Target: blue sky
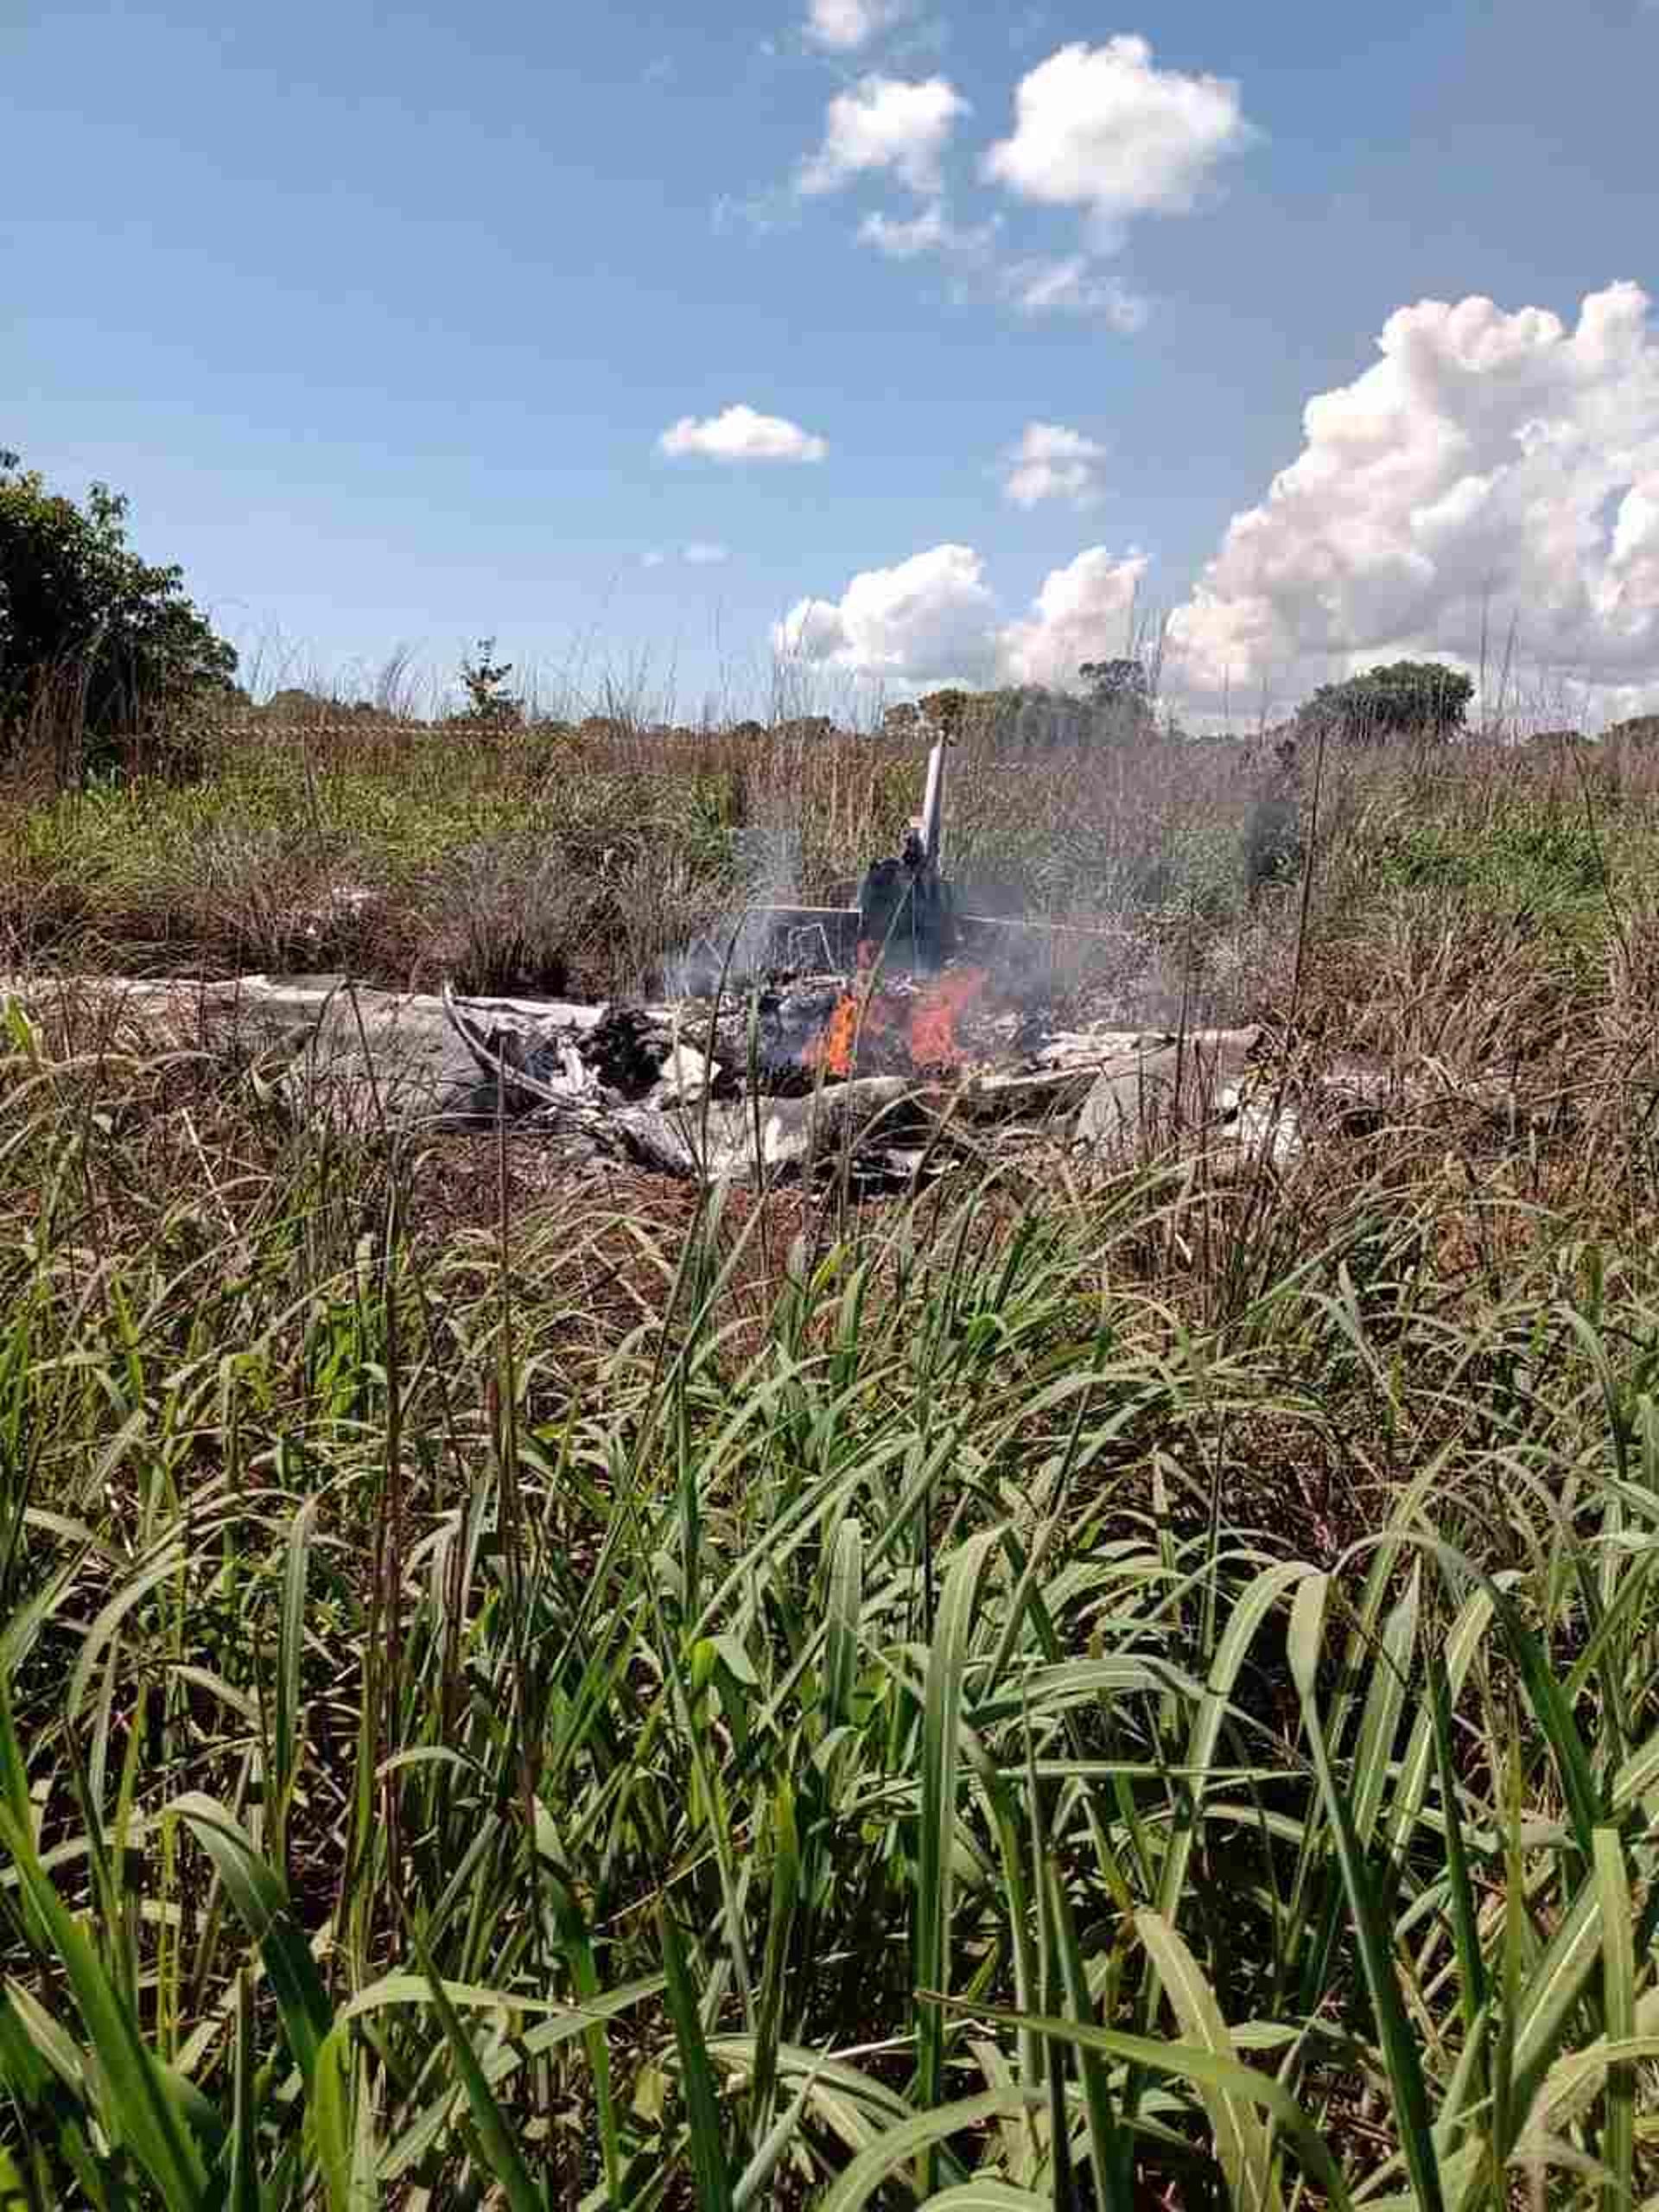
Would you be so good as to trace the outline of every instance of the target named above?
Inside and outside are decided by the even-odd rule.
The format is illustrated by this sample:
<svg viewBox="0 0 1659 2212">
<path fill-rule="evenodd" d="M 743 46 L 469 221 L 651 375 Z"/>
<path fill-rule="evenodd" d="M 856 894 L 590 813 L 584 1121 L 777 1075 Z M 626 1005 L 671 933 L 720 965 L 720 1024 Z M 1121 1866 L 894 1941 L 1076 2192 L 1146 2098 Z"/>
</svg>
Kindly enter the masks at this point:
<svg viewBox="0 0 1659 2212">
<path fill-rule="evenodd" d="M 1540 615 L 1537 662 L 1621 702 L 1659 683 L 1659 380 L 1651 317 L 1621 294 L 1615 346 L 1585 327 L 1585 302 L 1618 280 L 1653 287 L 1652 84 L 1659 79 L 1659 10 L 1629 0 L 1344 8 L 1179 0 L 1119 16 L 1061 3 L 997 9 L 898 0 L 776 0 L 692 13 L 623 0 L 599 8 L 128 0 L 121 6 L 2 0 L 0 438 L 72 491 L 97 476 L 130 493 L 140 546 L 179 562 L 222 627 L 291 675 L 375 661 L 400 642 L 442 670 L 485 632 L 516 662 L 586 683 L 671 681 L 683 712 L 715 693 L 741 706 L 770 658 L 773 625 L 826 681 L 1063 674 L 1079 638 L 1126 629 L 1125 603 L 1185 610 L 1194 687 L 1285 685 L 1397 643 L 1467 652 L 1473 575 Z M 1340 425 L 1243 545 L 1228 530 L 1304 452 L 1303 406 L 1326 391 L 1370 422 L 1369 459 Z M 737 406 L 797 428 L 823 458 L 758 457 L 695 428 L 664 452 L 671 424 L 707 425 Z M 1363 380 L 1396 309 L 1486 296 L 1492 312 L 1402 329 L 1389 392 Z M 1389 484 L 1395 450 L 1419 455 L 1409 499 Z M 1546 457 L 1525 443 L 1535 419 L 1559 426 Z M 1515 522 L 1548 512 L 1517 553 Z"/>
</svg>

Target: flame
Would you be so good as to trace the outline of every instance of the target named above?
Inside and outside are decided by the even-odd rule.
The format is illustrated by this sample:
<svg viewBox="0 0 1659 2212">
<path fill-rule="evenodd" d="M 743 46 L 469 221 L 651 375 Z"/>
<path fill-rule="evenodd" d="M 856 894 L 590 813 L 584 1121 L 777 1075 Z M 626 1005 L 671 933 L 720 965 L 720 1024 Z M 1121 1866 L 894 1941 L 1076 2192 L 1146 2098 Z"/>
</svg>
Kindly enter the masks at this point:
<svg viewBox="0 0 1659 2212">
<path fill-rule="evenodd" d="M 843 1077 L 849 1076 L 869 1042 L 903 1033 L 909 1059 L 918 1071 L 957 1065 L 964 1056 L 955 1035 L 956 1020 L 978 995 L 988 979 L 984 969 L 965 968 L 945 974 L 913 999 L 875 988 L 865 946 L 859 946 L 859 979 L 840 999 L 818 1036 L 806 1046 L 801 1057 L 806 1068 Z"/>
<path fill-rule="evenodd" d="M 860 984 L 842 995 L 817 1038 L 808 1043 L 801 1056 L 805 1067 L 842 1077 L 852 1075 L 858 1055 L 868 1041 L 890 1032 L 895 1025 L 893 1007 L 888 996 L 873 989 L 869 982 L 861 980 Z"/>
<path fill-rule="evenodd" d="M 859 1029 L 860 1000 L 855 993 L 843 995 L 817 1038 L 810 1039 L 802 1051 L 802 1062 L 809 1069 L 842 1077 L 851 1074 Z"/>
<path fill-rule="evenodd" d="M 955 1036 L 955 1021 L 978 995 L 987 981 L 986 970 L 967 968 L 946 973 L 913 1005 L 908 1041 L 912 1064 L 918 1069 L 954 1066 L 964 1057 Z"/>
</svg>

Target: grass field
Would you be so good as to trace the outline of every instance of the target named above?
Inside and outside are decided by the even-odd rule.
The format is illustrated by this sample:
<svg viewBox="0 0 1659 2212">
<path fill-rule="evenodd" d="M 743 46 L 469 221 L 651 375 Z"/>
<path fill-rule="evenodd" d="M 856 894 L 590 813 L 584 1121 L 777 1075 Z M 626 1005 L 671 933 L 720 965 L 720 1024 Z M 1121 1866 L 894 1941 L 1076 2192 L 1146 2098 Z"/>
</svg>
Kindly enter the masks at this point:
<svg viewBox="0 0 1659 2212">
<path fill-rule="evenodd" d="M 1312 880 L 1246 896 L 1255 784 L 1225 748 L 958 763 L 952 867 L 1046 913 L 1125 918 L 1198 998 L 1420 1071 L 1503 1071 L 1515 1116 L 1413 1114 L 1219 1186 L 1176 1158 L 1069 1166 L 1035 1195 L 1010 1173 L 862 1209 L 796 1186 L 709 1194 L 641 1176 L 561 1180 L 527 1141 L 329 1132 L 208 1054 L 161 1051 L 54 971 L 353 966 L 385 979 L 628 988 L 753 886 L 829 893 L 891 842 L 915 800 L 915 753 L 855 739 L 469 742 L 437 733 L 230 746 L 204 780 L 59 794 L 19 773 L 1 794 L 0 1205 L 0 2183 L 31 2208 L 779 2207 L 1499 2207 L 1642 2205 L 1659 2192 L 1659 773 L 1643 755 L 1469 747 L 1332 760 L 1303 807 Z"/>
<path fill-rule="evenodd" d="M 162 970 L 345 966 L 388 982 L 607 989 L 639 988 L 691 937 L 748 897 L 845 895 L 876 855 L 893 850 L 920 801 L 925 746 L 811 731 L 757 740 L 715 731 L 663 735 L 617 724 L 609 734 L 299 726 L 214 740 L 211 773 L 196 781 L 101 784 L 55 793 L 44 772 L 0 795 L 0 943 L 17 959 Z M 1090 920 L 1194 903 L 1211 916 L 1229 912 L 1245 887 L 1244 849 L 1261 779 L 1236 744 L 1211 743 L 1030 756 L 957 748 L 950 798 L 950 868 L 979 903 Z"/>
</svg>

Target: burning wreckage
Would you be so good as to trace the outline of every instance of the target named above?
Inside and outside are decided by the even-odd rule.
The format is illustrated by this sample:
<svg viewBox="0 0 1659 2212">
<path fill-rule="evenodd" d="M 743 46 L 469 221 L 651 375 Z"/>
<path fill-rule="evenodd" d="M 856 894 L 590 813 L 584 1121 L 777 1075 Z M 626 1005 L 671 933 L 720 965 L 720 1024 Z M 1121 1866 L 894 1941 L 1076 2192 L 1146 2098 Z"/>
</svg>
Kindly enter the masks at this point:
<svg viewBox="0 0 1659 2212">
<path fill-rule="evenodd" d="M 1254 1031 L 1211 1031 L 1182 1037 L 1103 1026 L 1060 1028 L 1057 975 L 1121 944 L 1108 933 L 961 912 L 943 865 L 947 740 L 929 753 L 924 801 L 898 855 L 871 863 L 853 906 L 751 907 L 727 946 L 704 945 L 705 972 L 717 979 L 709 995 L 658 1007 L 513 1007 L 443 997 L 444 1014 L 481 1078 L 464 1116 L 499 1116 L 601 1157 L 626 1157 L 663 1171 L 715 1179 L 836 1161 L 860 1182 L 912 1181 L 986 1149 L 1062 1138 L 1105 1148 L 1118 1141 L 1204 1127 L 1282 1154 L 1294 1143 L 1294 1119 L 1281 1103 L 1269 1125 L 1248 1098 L 1259 1039 Z"/>
<path fill-rule="evenodd" d="M 1212 1165 L 1291 1162 L 1316 1128 L 1354 1133 L 1459 1107 L 1472 1109 L 1505 1141 L 1560 1121 L 1560 1102 L 1517 1096 L 1514 1071 L 1484 1071 L 1460 1079 L 1440 1062 L 1414 1073 L 1348 1058 L 1318 1064 L 1258 1029 L 1163 1031 L 1122 1027 L 1123 983 L 1136 953 L 1131 937 L 963 912 L 942 868 L 946 744 L 930 754 L 924 804 L 899 855 L 869 866 L 854 906 L 756 907 L 725 947 L 706 947 L 711 988 L 660 1006 L 561 1003 L 377 991 L 340 976 L 240 976 L 225 982 L 0 977 L 0 995 L 118 1001 L 118 1020 L 143 1039 L 225 1052 L 298 1116 L 436 1132 L 510 1128 L 580 1162 L 626 1164 L 711 1181 L 831 1167 L 863 1189 L 911 1185 L 963 1161 L 1064 1146 L 1100 1155 L 1201 1151 Z"/>
</svg>

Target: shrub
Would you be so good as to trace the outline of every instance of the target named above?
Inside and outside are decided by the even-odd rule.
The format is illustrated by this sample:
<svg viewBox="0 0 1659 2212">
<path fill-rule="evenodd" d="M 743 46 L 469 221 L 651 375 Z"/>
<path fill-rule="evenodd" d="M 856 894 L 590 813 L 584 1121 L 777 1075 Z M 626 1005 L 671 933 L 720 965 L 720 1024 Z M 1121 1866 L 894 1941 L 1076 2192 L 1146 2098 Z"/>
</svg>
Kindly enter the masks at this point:
<svg viewBox="0 0 1659 2212">
<path fill-rule="evenodd" d="M 479 641 L 475 658 L 463 658 L 460 677 L 467 697 L 467 706 L 449 720 L 480 728 L 499 730 L 521 728 L 524 717 L 523 702 L 505 688 L 513 664 L 494 660 L 495 639 L 490 637 Z"/>
<path fill-rule="evenodd" d="M 184 593 L 181 569 L 145 563 L 125 543 L 126 499 L 101 484 L 92 485 L 84 508 L 48 489 L 40 473 L 22 470 L 18 454 L 0 450 L 0 747 L 19 742 L 25 731 L 46 720 L 60 744 L 60 766 L 73 780 L 123 760 L 128 741 L 205 695 L 230 695 L 238 658 Z"/>
<path fill-rule="evenodd" d="M 1151 677 L 1143 661 L 1139 657 L 1120 657 L 1099 662 L 1080 664 L 1077 673 L 1088 688 L 1088 699 L 1096 716 L 1096 734 L 1109 740 L 1134 739 L 1149 734 L 1154 726 Z"/>
<path fill-rule="evenodd" d="M 1299 711 L 1297 720 L 1304 725 L 1320 726 L 1346 741 L 1365 743 L 1404 735 L 1444 741 L 1461 728 L 1475 689 L 1471 678 L 1440 663 L 1402 661 L 1376 667 L 1342 683 L 1321 686 Z"/>
</svg>

